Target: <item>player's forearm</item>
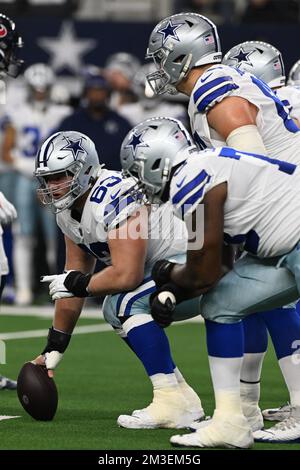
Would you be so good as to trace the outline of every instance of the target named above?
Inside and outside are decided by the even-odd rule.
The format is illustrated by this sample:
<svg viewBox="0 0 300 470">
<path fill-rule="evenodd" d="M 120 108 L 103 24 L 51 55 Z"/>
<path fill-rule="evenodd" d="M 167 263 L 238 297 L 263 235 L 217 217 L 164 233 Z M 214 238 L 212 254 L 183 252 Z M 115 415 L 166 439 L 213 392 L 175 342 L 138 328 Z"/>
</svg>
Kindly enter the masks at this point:
<svg viewBox="0 0 300 470">
<path fill-rule="evenodd" d="M 93 275 L 89 283 L 88 288 L 90 295 L 95 296 L 101 296 L 135 289 L 143 280 L 143 272 L 139 270 L 129 270 L 119 269 L 113 266 L 109 266 L 100 272 Z"/>
<path fill-rule="evenodd" d="M 60 299 L 55 302 L 55 314 L 53 323 L 53 327 L 57 330 L 67 333 L 71 334 L 77 322 L 82 310 L 84 303 L 85 299 L 77 298 L 70 298 L 66 299 Z"/>
<path fill-rule="evenodd" d="M 172 271 L 171 276 L 171 280 L 182 287 L 193 292 L 193 296 L 205 293 L 215 285 L 222 275 L 222 269 L 219 257 L 216 257 L 215 253 L 211 254 L 210 251 L 200 250 L 202 251 L 196 252 L 192 255 L 188 254 L 187 262 L 183 265 L 176 265 Z"/>
</svg>

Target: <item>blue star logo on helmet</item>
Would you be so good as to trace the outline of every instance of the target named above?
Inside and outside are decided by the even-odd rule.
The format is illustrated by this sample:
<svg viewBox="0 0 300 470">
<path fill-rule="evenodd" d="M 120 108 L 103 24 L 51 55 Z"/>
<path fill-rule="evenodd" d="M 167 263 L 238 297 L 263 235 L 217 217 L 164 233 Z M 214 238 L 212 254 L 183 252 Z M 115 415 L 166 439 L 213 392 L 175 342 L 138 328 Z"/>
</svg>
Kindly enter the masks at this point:
<svg viewBox="0 0 300 470">
<path fill-rule="evenodd" d="M 83 148 L 81 144 L 83 139 L 81 138 L 76 140 L 72 140 L 67 137 L 65 137 L 68 143 L 63 147 L 59 150 L 68 150 L 72 152 L 75 161 L 77 159 L 78 155 L 80 152 L 84 153 L 86 152 L 84 148 Z M 58 157 L 59 159 L 63 159 L 65 157 Z"/>
<path fill-rule="evenodd" d="M 131 148 L 133 153 L 134 157 L 136 156 L 136 149 L 139 147 L 149 147 L 148 144 L 147 144 L 142 140 L 143 132 L 139 133 L 141 134 L 137 134 L 133 133 L 125 148 Z"/>
<path fill-rule="evenodd" d="M 249 57 L 255 50 L 249 51 L 250 52 L 245 52 L 242 47 L 241 47 L 237 55 L 233 56 L 232 59 L 237 61 L 238 63 L 245 62 L 251 65 L 253 65 L 250 60 Z"/>
<path fill-rule="evenodd" d="M 186 23 L 181 23 L 173 24 L 171 20 L 169 20 L 167 24 L 167 25 L 162 28 L 157 30 L 157 33 L 163 35 L 163 45 L 162 43 L 163 46 L 169 37 L 170 37 L 178 41 L 179 41 L 176 31 L 179 27 L 185 24 Z"/>
</svg>

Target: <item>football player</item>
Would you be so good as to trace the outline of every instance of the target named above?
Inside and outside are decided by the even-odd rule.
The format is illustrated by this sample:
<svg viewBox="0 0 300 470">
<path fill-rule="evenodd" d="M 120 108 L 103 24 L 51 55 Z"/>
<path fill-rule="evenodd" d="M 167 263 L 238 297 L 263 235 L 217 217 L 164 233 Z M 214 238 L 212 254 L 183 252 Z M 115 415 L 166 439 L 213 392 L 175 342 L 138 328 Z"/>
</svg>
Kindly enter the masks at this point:
<svg viewBox="0 0 300 470">
<path fill-rule="evenodd" d="M 294 164 L 260 155 L 243 152 L 227 147 L 199 151 L 191 146 L 181 125 L 171 118 L 153 118 L 135 127 L 124 140 L 121 150 L 122 166 L 127 173 L 137 173 L 148 198 L 152 202 L 171 202 L 176 216 L 186 221 L 189 234 L 189 242 L 186 264 L 182 265 L 162 260 L 155 264 L 152 273 L 159 290 L 151 296 L 152 315 L 163 326 L 170 324 L 178 303 L 198 295 L 204 294 L 200 301 L 200 311 L 206 320 L 208 354 L 215 395 L 216 407 L 212 420 L 202 423 L 195 433 L 172 437 L 171 442 L 176 445 L 207 447 L 231 447 L 248 448 L 253 444 L 251 425 L 242 412 L 240 396 L 240 374 L 243 356 L 243 328 L 240 320 L 251 313 L 284 305 L 297 299 L 300 291 L 300 257 L 299 253 L 300 205 L 299 191 L 300 185 L 299 168 Z M 291 395 L 292 405 L 290 417 L 267 430 L 254 431 L 254 436 L 258 441 L 271 442 L 300 442 L 300 385 L 299 362 L 295 356 L 290 358 L 293 387 Z M 245 255 L 235 262 L 233 269 L 223 276 L 222 267 L 223 238 L 230 243 L 244 243 Z M 288 325 L 293 327 L 292 340 L 297 341 L 300 333 L 300 323 L 298 315 L 294 315 L 293 325 Z M 128 144 L 136 136 L 142 136 L 142 143 L 133 154 Z M 204 231 L 200 245 L 193 242 L 197 234 Z M 281 337 L 281 348 L 285 348 L 286 337 L 283 330 Z M 286 317 L 283 309 L 282 314 L 282 326 Z"/>
<path fill-rule="evenodd" d="M 194 13 L 181 13 L 164 19 L 155 27 L 150 36 L 147 52 L 147 57 L 155 62 L 157 71 L 147 76 L 148 82 L 156 93 L 183 93 L 190 97 L 189 112 L 191 126 L 194 138 L 199 148 L 223 146 L 229 146 L 243 151 L 282 158 L 292 163 L 300 163 L 300 130 L 276 94 L 260 79 L 240 69 L 221 64 L 222 56 L 218 34 L 216 27 L 209 19 Z M 253 430 L 260 429 L 263 425 L 263 418 L 259 406 L 261 368 L 267 347 L 267 328 L 273 341 L 277 355 L 290 395 L 293 393 L 293 375 L 291 371 L 292 341 L 289 335 L 293 336 L 292 326 L 297 316 L 295 305 L 285 307 L 283 313 L 281 308 L 249 317 L 244 321 L 245 337 L 245 354 L 241 377 L 241 390 L 243 411 L 251 423 Z M 242 59 L 251 61 L 251 53 L 240 49 L 234 58 L 238 64 Z M 285 337 L 285 347 L 281 347 L 283 333 Z M 287 327 L 289 320 L 292 325 Z M 225 241 L 233 243 L 231 239 Z"/>
<path fill-rule="evenodd" d="M 290 85 L 299 88 L 300 86 L 300 60 L 298 60 L 292 67 L 289 73 L 288 80 L 288 85 Z"/>
<path fill-rule="evenodd" d="M 70 341 L 72 332 L 82 309 L 85 297 L 107 295 L 103 307 L 105 318 L 141 361 L 153 385 L 153 402 L 143 410 L 136 410 L 130 415 L 119 415 L 118 425 L 129 428 L 175 428 L 186 427 L 195 419 L 203 418 L 201 402 L 197 395 L 187 383 L 173 362 L 167 336 L 152 318 L 149 309 L 149 295 L 156 289 L 150 274 L 152 265 L 161 257 L 181 259 L 186 250 L 186 234 L 184 224 L 173 217 L 171 207 L 166 207 L 149 214 L 135 189 L 136 181 L 131 178 L 124 178 L 120 172 L 105 169 L 100 165 L 94 143 L 85 134 L 70 131 L 53 134 L 42 146 L 37 156 L 35 174 L 40 184 L 38 192 L 41 201 L 56 213 L 57 224 L 65 235 L 66 249 L 65 273 L 57 275 L 44 277 L 44 282 L 50 282 L 50 294 L 55 303 L 55 316 L 53 324 L 49 331 L 48 342 L 37 362 L 47 366 L 50 377 L 60 361 Z M 93 274 L 97 258 L 108 266 L 98 273 Z M 188 313 L 182 312 L 178 319 L 198 313 L 195 305 Z M 138 139 L 127 144 L 134 150 L 140 145 Z M 159 231 L 162 223 L 163 238 Z"/>
<path fill-rule="evenodd" d="M 248 41 L 235 46 L 226 53 L 222 61 L 223 64 L 235 67 L 241 70 L 251 73 L 266 83 L 280 99 L 294 121 L 299 127 L 300 121 L 300 90 L 291 84 L 286 85 L 286 79 L 283 59 L 280 51 L 273 46 L 267 43 L 259 41 Z M 281 421 L 290 415 L 291 405 L 288 403 L 276 408 L 263 410 L 262 413 L 265 419 L 273 421 Z M 291 71 L 291 75 L 295 76 L 295 72 Z"/>
<path fill-rule="evenodd" d="M 0 302 L 5 283 L 5 278 L 9 271 L 8 262 L 4 250 L 2 237 L 3 231 L 2 226 L 13 222 L 17 215 L 16 211 L 13 205 L 7 200 L 2 192 L 0 192 Z M 17 382 L 0 375 L 0 390 L 7 389 L 11 390 L 16 389 Z"/>
<path fill-rule="evenodd" d="M 24 75 L 27 92 L 27 100 L 16 107 L 8 109 L 7 115 L 8 123 L 5 129 L 3 144 L 3 159 L 9 166 L 17 171 L 16 180 L 17 191 L 15 198 L 15 202 L 19 217 L 14 233 L 14 267 L 16 291 L 16 305 L 27 305 L 33 301 L 32 283 L 33 275 L 32 268 L 33 264 L 32 260 L 37 222 L 40 219 L 45 238 L 46 250 L 46 256 L 50 272 L 55 272 L 56 258 L 56 227 L 53 215 L 40 206 L 36 198 L 36 182 L 32 175 L 34 170 L 34 160 L 40 145 L 58 126 L 61 120 L 69 114 L 71 109 L 67 106 L 52 104 L 50 97 L 51 88 L 55 81 L 55 77 L 52 70 L 47 64 L 37 63 L 27 68 Z"/>
<path fill-rule="evenodd" d="M 286 109 L 297 125 L 300 126 L 300 90 L 290 84 L 286 85 L 285 68 L 281 52 L 270 44 L 259 41 L 247 41 L 231 48 L 225 55 L 222 61 L 222 64 L 228 65 L 250 73 L 254 75 L 267 84 L 279 98 Z M 243 51 L 244 55 L 239 52 Z"/>
<path fill-rule="evenodd" d="M 7 75 L 14 77 L 17 77 L 23 65 L 23 61 L 17 58 L 19 49 L 24 45 L 21 37 L 16 30 L 15 23 L 8 17 L 0 13 L 0 28 L 1 32 L 0 43 L 0 77 Z M 16 217 L 16 211 L 14 207 L 5 197 L 1 191 L 0 193 L 0 282 L 0 301 L 5 282 L 5 277 L 8 273 L 8 265 L 3 246 L 2 235 L 2 224 L 11 223 Z M 0 389 L 16 389 L 16 382 L 0 375 Z"/>
</svg>

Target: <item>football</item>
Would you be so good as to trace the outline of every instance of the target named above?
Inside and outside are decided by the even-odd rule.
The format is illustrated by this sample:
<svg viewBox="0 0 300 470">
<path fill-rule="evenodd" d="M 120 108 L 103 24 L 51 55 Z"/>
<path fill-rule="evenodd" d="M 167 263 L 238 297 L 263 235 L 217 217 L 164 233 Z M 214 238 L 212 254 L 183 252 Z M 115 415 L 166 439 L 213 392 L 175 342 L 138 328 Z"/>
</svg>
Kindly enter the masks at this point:
<svg viewBox="0 0 300 470">
<path fill-rule="evenodd" d="M 18 376 L 17 383 L 17 390 L 19 401 L 27 413 L 37 420 L 45 421 L 49 421 L 53 419 L 57 410 L 58 400 L 58 392 L 54 380 L 48 377 L 47 370 L 43 367 L 30 362 L 23 365 Z"/>
</svg>

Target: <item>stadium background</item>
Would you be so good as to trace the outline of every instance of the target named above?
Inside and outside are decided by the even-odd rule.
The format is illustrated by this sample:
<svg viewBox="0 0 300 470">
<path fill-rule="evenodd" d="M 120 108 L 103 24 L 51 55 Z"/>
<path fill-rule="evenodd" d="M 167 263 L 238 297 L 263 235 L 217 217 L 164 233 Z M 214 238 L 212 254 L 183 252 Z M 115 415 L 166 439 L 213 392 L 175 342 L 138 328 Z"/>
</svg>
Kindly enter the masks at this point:
<svg viewBox="0 0 300 470">
<path fill-rule="evenodd" d="M 180 0 L 26 0 L 0 1 L 0 12 L 7 14 L 14 19 L 24 40 L 22 55 L 27 67 L 40 61 L 53 67 L 58 81 L 68 92 L 67 103 L 76 106 L 80 101 L 82 76 L 86 67 L 91 64 L 104 68 L 107 60 L 112 54 L 122 51 L 135 55 L 143 64 L 149 34 L 158 20 L 169 14 L 182 11 L 195 11 L 208 16 L 217 23 L 223 52 L 245 40 L 261 40 L 271 43 L 282 52 L 287 73 L 292 65 L 300 56 L 300 1 L 292 0 Z M 116 419 L 119 414 L 146 406 L 151 398 L 150 386 L 139 363 L 101 319 L 100 300 L 88 306 L 79 323 L 78 335 L 74 336 L 68 352 L 56 375 L 60 396 L 59 410 L 53 423 L 36 423 L 22 411 L 13 392 L 0 392 L 0 415 L 22 416 L 17 419 L 0 421 L 0 428 L 3 432 L 0 449 L 170 449 L 168 439 L 174 432 L 170 430 L 136 431 L 116 428 Z M 0 338 L 6 342 L 6 364 L 0 365 L 2 374 L 15 377 L 22 364 L 36 356 L 42 348 L 53 310 L 46 291 L 41 290 L 38 278 L 49 269 L 45 258 L 45 242 L 41 229 L 37 226 L 34 265 L 34 288 L 33 305 L 17 306 L 14 295 L 14 277 L 10 276 L 9 285 L 12 289 L 6 294 L 6 303 L 1 307 L 0 326 Z M 196 326 L 187 323 L 172 327 L 169 333 L 177 361 L 190 382 L 200 394 L 208 414 L 213 412 L 212 391 L 205 348 L 204 327 L 199 321 Z M 274 354 L 270 347 L 263 372 L 262 407 L 278 406 L 285 401 L 287 395 Z M 23 86 L 22 77 L 15 82 L 8 81 L 8 104 L 18 106 L 18 92 Z M 63 245 L 58 235 L 57 264 L 59 271 L 63 264 Z M 11 253 L 13 249 L 11 230 L 7 229 L 5 238 L 7 250 Z M 256 444 L 256 449 L 295 448 L 300 446 L 280 446 Z M 8 168 L 1 166 L 1 182 Z"/>
</svg>

